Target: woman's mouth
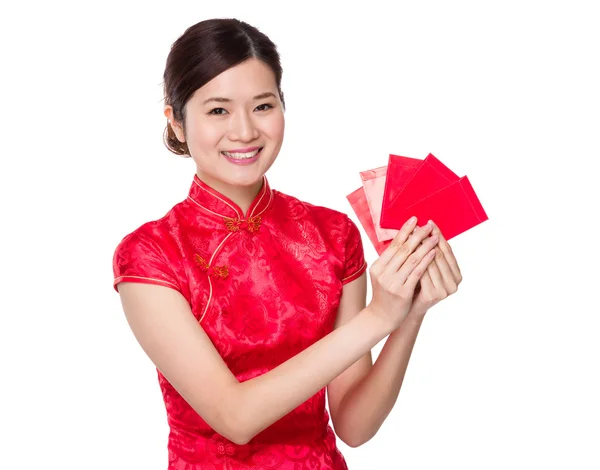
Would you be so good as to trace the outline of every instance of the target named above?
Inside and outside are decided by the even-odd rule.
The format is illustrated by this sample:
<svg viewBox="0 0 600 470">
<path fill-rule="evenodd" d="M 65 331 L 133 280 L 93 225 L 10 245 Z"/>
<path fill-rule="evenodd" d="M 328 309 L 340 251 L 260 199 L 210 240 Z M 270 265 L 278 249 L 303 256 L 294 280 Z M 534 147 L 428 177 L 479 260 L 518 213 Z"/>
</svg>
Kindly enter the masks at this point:
<svg viewBox="0 0 600 470">
<path fill-rule="evenodd" d="M 221 154 L 229 161 L 235 164 L 249 164 L 255 162 L 258 158 L 263 148 L 261 147 L 249 152 L 233 152 L 221 151 Z"/>
</svg>

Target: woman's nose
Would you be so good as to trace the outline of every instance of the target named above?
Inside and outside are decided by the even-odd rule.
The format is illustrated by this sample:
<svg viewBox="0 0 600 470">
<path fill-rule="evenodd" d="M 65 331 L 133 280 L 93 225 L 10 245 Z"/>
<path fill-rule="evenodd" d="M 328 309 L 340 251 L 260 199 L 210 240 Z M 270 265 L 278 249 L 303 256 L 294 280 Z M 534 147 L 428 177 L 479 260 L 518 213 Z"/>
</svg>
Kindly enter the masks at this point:
<svg viewBox="0 0 600 470">
<path fill-rule="evenodd" d="M 255 140 L 258 136 L 258 130 L 255 125 L 251 116 L 247 115 L 247 113 L 237 113 L 230 122 L 231 122 L 229 139 L 233 140 L 248 141 Z"/>
</svg>

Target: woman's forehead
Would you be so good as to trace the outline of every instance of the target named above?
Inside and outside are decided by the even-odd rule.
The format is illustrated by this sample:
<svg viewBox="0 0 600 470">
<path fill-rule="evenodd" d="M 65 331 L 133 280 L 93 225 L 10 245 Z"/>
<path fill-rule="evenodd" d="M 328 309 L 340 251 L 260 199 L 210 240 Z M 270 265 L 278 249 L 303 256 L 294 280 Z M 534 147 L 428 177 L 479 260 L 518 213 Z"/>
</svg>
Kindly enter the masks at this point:
<svg viewBox="0 0 600 470">
<path fill-rule="evenodd" d="M 249 60 L 230 68 L 218 75 L 196 91 L 195 98 L 204 101 L 214 98 L 220 98 L 232 101 L 250 101 L 258 99 L 264 99 L 266 93 L 271 93 L 277 97 L 277 88 L 274 74 L 268 65 L 256 59 L 249 59 Z"/>
</svg>

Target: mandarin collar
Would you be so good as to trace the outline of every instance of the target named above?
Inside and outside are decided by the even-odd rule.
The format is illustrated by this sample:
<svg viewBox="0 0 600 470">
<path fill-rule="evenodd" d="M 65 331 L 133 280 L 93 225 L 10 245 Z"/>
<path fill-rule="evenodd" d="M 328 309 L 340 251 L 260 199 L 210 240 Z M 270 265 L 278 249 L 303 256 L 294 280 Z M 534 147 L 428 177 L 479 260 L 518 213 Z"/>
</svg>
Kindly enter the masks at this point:
<svg viewBox="0 0 600 470">
<path fill-rule="evenodd" d="M 204 182 L 195 173 L 188 196 L 192 203 L 208 213 L 216 217 L 227 220 L 244 221 L 259 218 L 271 204 L 273 197 L 273 192 L 268 182 L 267 178 L 263 174 L 263 186 L 254 199 L 249 208 L 247 214 L 243 214 L 242 210 L 237 204 L 227 197 Z"/>
</svg>

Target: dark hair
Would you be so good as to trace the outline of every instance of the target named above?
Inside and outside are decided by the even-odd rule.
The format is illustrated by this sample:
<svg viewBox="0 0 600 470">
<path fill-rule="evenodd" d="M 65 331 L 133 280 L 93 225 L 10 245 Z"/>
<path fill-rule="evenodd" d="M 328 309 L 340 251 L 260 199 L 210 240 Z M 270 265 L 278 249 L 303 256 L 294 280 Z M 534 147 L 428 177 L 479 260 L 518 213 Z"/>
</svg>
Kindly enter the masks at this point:
<svg viewBox="0 0 600 470">
<path fill-rule="evenodd" d="M 281 85 L 282 69 L 276 45 L 264 34 L 255 27 L 236 19 L 210 19 L 198 23 L 188 28 L 173 44 L 167 59 L 164 74 L 164 95 L 165 103 L 173 107 L 173 118 L 185 126 L 186 104 L 195 91 L 226 70 L 251 58 L 257 58 L 270 67 L 274 73 L 279 95 L 285 110 L 285 105 Z M 168 150 L 178 155 L 190 155 L 186 144 L 179 141 L 168 123 L 162 138 Z"/>
</svg>

